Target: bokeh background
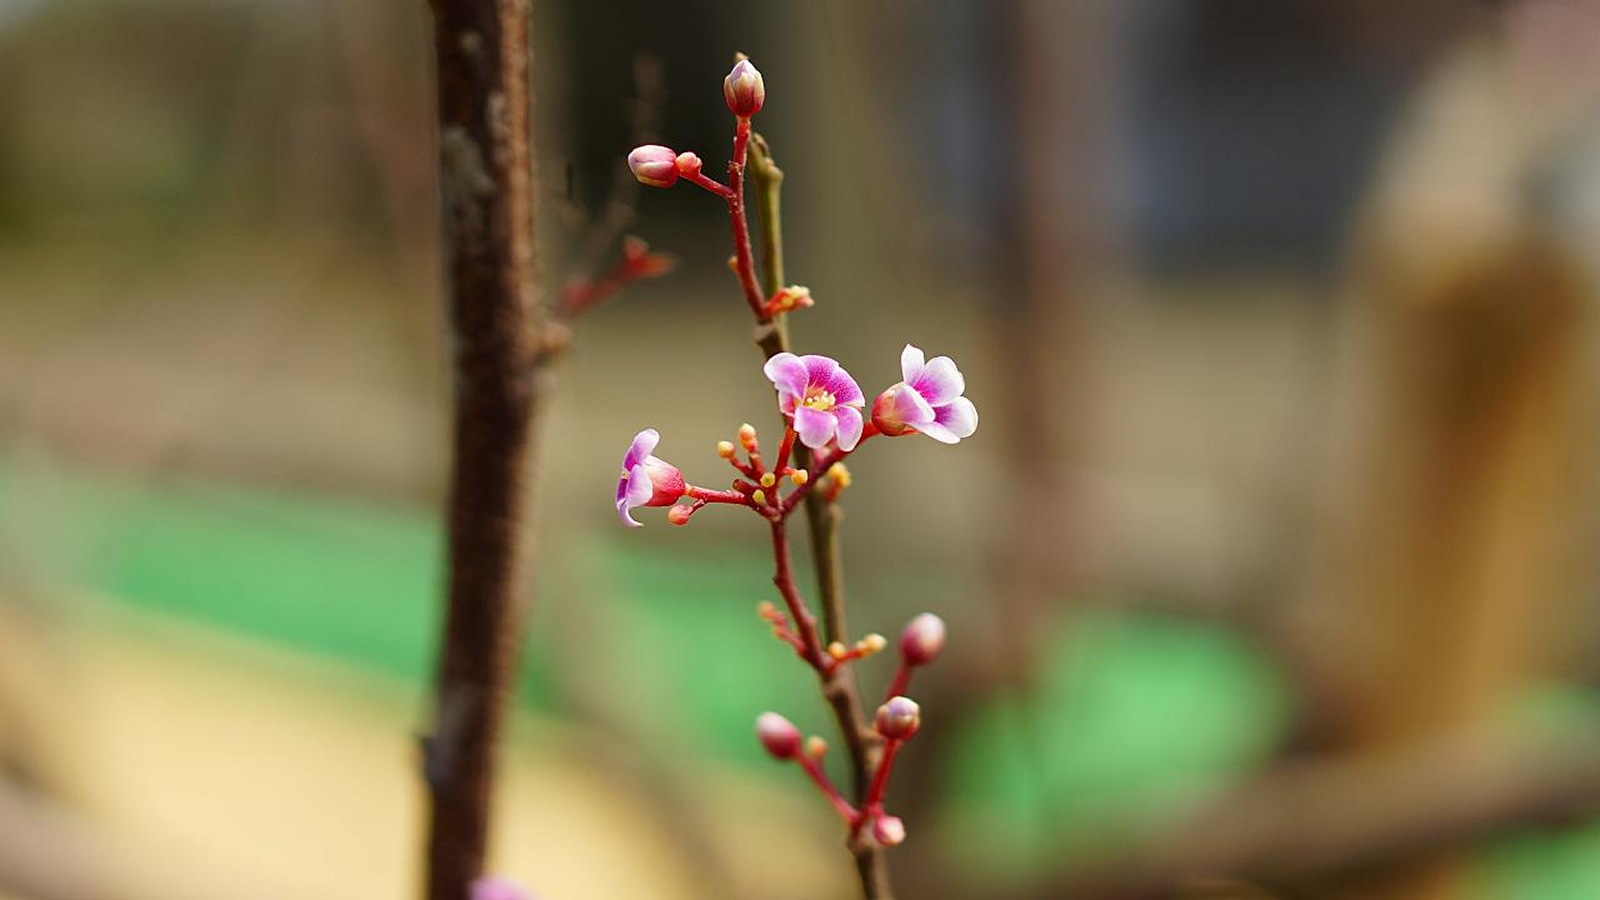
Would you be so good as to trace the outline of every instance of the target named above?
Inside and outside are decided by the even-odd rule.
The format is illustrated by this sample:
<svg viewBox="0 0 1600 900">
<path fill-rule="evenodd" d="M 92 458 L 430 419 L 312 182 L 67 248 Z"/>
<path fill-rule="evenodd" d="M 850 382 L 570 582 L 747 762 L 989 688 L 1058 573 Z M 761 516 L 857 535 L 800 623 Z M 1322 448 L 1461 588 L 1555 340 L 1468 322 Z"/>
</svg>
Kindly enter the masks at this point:
<svg viewBox="0 0 1600 900">
<path fill-rule="evenodd" d="M 719 167 L 732 130 L 717 88 L 737 49 L 764 70 L 769 102 L 757 122 L 784 168 L 788 270 L 819 302 L 794 320 L 797 350 L 837 355 L 870 392 L 895 380 L 903 343 L 959 360 L 983 425 L 957 448 L 910 439 L 867 448 L 845 501 L 852 624 L 889 635 L 924 609 L 951 623 L 947 654 L 915 684 L 926 718 L 889 798 L 912 835 L 892 859 L 904 897 L 1098 897 L 1152 882 L 1179 896 L 1582 900 L 1600 896 L 1600 598 L 1596 594 L 1596 260 L 1600 258 L 1600 4 L 1587 0 L 916 2 L 583 3 L 534 3 L 542 258 L 550 289 L 591 268 L 617 169 L 641 127 Z M 440 613 L 448 382 L 438 260 L 428 18 L 421 0 L 0 0 L 0 895 L 9 900 L 358 900 L 415 894 L 423 808 L 418 755 Z M 707 509 L 687 528 L 620 529 L 608 501 L 622 447 L 645 425 L 693 481 L 725 478 L 712 444 L 775 417 L 734 282 L 721 203 L 686 187 L 623 197 L 639 214 L 627 227 L 682 263 L 581 320 L 539 451 L 536 588 L 496 831 L 495 865 L 549 899 L 850 896 L 852 878 L 830 813 L 793 770 L 765 760 L 749 731 L 768 707 L 828 734 L 810 679 L 753 616 L 768 591 L 764 535 L 748 517 Z M 870 693 L 891 674 L 882 658 L 860 667 Z"/>
</svg>

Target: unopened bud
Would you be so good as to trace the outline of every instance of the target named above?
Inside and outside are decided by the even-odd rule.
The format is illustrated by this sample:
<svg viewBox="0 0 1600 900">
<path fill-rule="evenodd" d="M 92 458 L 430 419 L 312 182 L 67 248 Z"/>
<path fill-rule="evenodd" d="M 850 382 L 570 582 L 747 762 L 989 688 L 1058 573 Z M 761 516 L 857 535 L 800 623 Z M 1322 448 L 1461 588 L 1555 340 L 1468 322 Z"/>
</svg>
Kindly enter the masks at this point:
<svg viewBox="0 0 1600 900">
<path fill-rule="evenodd" d="M 770 472 L 762 474 L 759 480 L 762 487 L 771 489 L 776 483 L 776 476 Z"/>
<path fill-rule="evenodd" d="M 905 740 L 914 735 L 920 726 L 920 708 L 916 702 L 905 696 L 895 696 L 878 708 L 874 723 L 879 734 L 888 739 L 895 740 Z"/>
<path fill-rule="evenodd" d="M 747 58 L 736 63 L 724 80 L 724 97 L 729 110 L 737 117 L 748 118 L 759 112 L 764 104 L 765 94 L 763 76 Z"/>
<path fill-rule="evenodd" d="M 836 660 L 842 659 L 849 653 L 846 647 L 842 642 L 834 641 L 827 646 L 826 651 L 830 657 Z"/>
<path fill-rule="evenodd" d="M 881 634 L 870 633 L 858 641 L 856 645 L 857 651 L 863 656 L 877 653 L 885 648 L 888 642 Z"/>
<path fill-rule="evenodd" d="M 904 628 L 899 639 L 899 651 L 903 662 L 908 666 L 914 667 L 928 664 L 938 656 L 944 646 L 946 635 L 946 627 L 944 621 L 937 615 L 930 613 L 923 613 L 913 618 Z"/>
<path fill-rule="evenodd" d="M 887 815 L 882 815 L 875 820 L 873 828 L 873 838 L 881 845 L 887 847 L 897 846 L 904 841 L 906 835 L 903 823 L 899 817 Z"/>
<path fill-rule="evenodd" d="M 679 170 L 677 164 L 677 154 L 669 148 L 661 145 L 641 145 L 629 153 L 628 164 L 636 179 L 647 186 L 663 188 L 671 187 L 679 177 Z"/>
<path fill-rule="evenodd" d="M 732 443 L 724 440 L 717 443 L 716 448 L 717 454 L 724 459 L 732 459 L 735 455 L 736 449 Z"/>
<path fill-rule="evenodd" d="M 745 423 L 740 426 L 737 435 L 740 443 L 747 452 L 754 452 L 757 450 L 757 433 L 755 427 L 749 423 Z"/>
<path fill-rule="evenodd" d="M 667 514 L 667 518 L 670 524 L 681 526 L 685 525 L 689 522 L 690 518 L 694 511 L 694 507 L 682 505 L 675 505 L 670 508 Z"/>
<path fill-rule="evenodd" d="M 796 756 L 801 747 L 802 737 L 799 731 L 789 720 L 774 712 L 762 713 L 756 720 L 756 733 L 765 750 L 773 757 L 780 760 L 790 759 Z"/>
<path fill-rule="evenodd" d="M 684 152 L 675 157 L 675 167 L 680 176 L 693 177 L 700 175 L 703 165 L 702 161 L 694 152 Z"/>
<path fill-rule="evenodd" d="M 809 474 L 807 470 L 803 469 L 798 469 L 790 473 L 790 479 L 793 484 L 797 486 L 804 486 L 809 480 Z"/>
<path fill-rule="evenodd" d="M 840 489 L 847 488 L 851 485 L 852 480 L 851 475 L 847 467 L 842 463 L 836 463 L 829 468 L 827 475 L 834 483 L 836 487 Z"/>
<path fill-rule="evenodd" d="M 751 498 L 754 503 L 759 506 L 767 504 L 767 497 L 765 491 L 757 489 L 751 494 Z"/>
<path fill-rule="evenodd" d="M 807 738 L 805 745 L 805 751 L 808 756 L 814 759 L 819 759 L 826 754 L 829 745 L 826 740 L 819 736 L 814 735 Z"/>
</svg>

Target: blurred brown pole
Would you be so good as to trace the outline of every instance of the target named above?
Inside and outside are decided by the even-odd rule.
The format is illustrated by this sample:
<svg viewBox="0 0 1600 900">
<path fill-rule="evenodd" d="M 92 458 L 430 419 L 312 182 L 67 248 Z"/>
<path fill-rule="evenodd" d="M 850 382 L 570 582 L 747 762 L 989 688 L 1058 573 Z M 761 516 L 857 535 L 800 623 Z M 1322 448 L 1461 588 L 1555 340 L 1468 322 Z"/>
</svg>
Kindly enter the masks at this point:
<svg viewBox="0 0 1600 900">
<path fill-rule="evenodd" d="M 1472 724 L 1498 708 L 1522 671 L 1535 631 L 1579 596 L 1577 561 L 1569 547 L 1584 504 L 1580 462 L 1590 432 L 1587 360 L 1590 301 L 1578 266 L 1528 211 L 1522 189 L 1537 149 L 1503 137 L 1511 114 L 1494 55 L 1470 46 L 1421 98 L 1413 132 L 1402 139 L 1358 240 L 1354 317 L 1359 335 L 1351 439 L 1339 456 L 1347 468 L 1337 483 L 1333 536 L 1312 590 L 1321 614 L 1340 626 L 1306 635 L 1307 651 L 1325 660 L 1331 686 L 1322 746 L 1354 756 L 1381 753 Z M 1365 876 L 1342 881 L 1313 896 L 1369 900 L 1435 900 L 1459 895 L 1460 868 L 1450 854 L 1426 854 Z"/>
<path fill-rule="evenodd" d="M 434 730 L 426 742 L 426 775 L 431 801 L 426 890 L 429 900 L 468 900 L 471 881 L 483 873 L 497 741 L 514 672 L 527 571 L 521 529 L 532 425 L 541 387 L 543 320 L 534 301 L 533 179 L 530 125 L 528 0 L 434 0 L 443 246 L 453 348 L 455 404 L 449 531 L 448 607 L 438 672 Z"/>
</svg>

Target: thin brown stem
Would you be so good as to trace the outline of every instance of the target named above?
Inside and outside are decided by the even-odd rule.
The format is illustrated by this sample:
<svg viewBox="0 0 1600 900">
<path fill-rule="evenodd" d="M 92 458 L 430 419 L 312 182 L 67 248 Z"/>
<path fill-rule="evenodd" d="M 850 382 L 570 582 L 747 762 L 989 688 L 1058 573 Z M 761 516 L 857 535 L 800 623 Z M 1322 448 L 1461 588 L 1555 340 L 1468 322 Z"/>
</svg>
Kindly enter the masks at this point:
<svg viewBox="0 0 1600 900">
<path fill-rule="evenodd" d="M 527 4 L 516 0 L 437 0 L 432 4 L 437 72 L 443 247 L 453 341 L 456 392 L 448 533 L 449 549 L 448 604 L 437 674 L 437 696 L 432 733 L 425 741 L 425 771 L 430 801 L 427 885 L 428 900 L 467 900 L 471 883 L 483 870 L 498 735 L 514 672 L 527 571 L 521 527 L 535 413 L 540 400 L 544 322 L 533 300 L 535 278 Z"/>
</svg>

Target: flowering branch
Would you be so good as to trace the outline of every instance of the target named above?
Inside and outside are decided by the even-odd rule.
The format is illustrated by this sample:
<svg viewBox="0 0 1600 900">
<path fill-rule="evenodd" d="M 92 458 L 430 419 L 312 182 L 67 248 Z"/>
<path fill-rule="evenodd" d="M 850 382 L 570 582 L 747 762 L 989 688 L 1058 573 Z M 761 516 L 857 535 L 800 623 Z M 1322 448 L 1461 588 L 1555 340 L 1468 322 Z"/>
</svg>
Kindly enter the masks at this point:
<svg viewBox="0 0 1600 900">
<path fill-rule="evenodd" d="M 788 347 L 787 314 L 816 305 L 809 288 L 783 285 L 778 195 L 782 177 L 764 140 L 752 132 L 750 119 L 765 103 L 764 79 L 742 56 L 724 81 L 724 99 L 736 120 L 727 185 L 705 177 L 699 155 L 649 143 L 631 151 L 628 162 L 641 184 L 665 188 L 683 179 L 723 199 L 728 209 L 734 245 L 732 267 L 756 325 L 756 340 L 766 358 L 763 372 L 774 386 L 784 427 L 771 468 L 764 461 L 754 426 L 740 427 L 737 442 L 719 441 L 716 452 L 739 474 L 728 491 L 713 491 L 688 484 L 676 467 L 652 455 L 660 437 L 652 428 L 639 432 L 624 458 L 616 495 L 617 512 L 626 524 L 637 527 L 632 508 L 669 505 L 668 521 L 680 526 L 709 504 L 744 505 L 768 522 L 774 560 L 774 583 L 785 609 L 763 602 L 759 612 L 778 638 L 813 670 L 850 754 L 854 805 L 829 782 L 819 763 L 827 744 L 812 737 L 802 754 L 800 733 L 777 713 L 762 714 L 757 723 L 758 738 L 775 758 L 795 761 L 847 824 L 847 839 L 866 898 L 892 896 L 881 850 L 905 839 L 903 822 L 884 811 L 883 801 L 898 750 L 920 723 L 918 705 L 902 695 L 913 668 L 931 662 L 944 643 L 944 624 L 935 615 L 918 616 L 900 636 L 901 669 L 871 728 L 864 722 L 851 664 L 884 649 L 888 641 L 874 633 L 850 644 L 846 625 L 838 521 L 838 499 L 851 480 L 843 462 L 870 439 L 919 433 L 952 445 L 975 432 L 978 417 L 960 372 L 948 357 L 925 358 L 921 350 L 907 344 L 901 356 L 902 380 L 878 394 L 870 407 L 854 378 L 830 356 L 793 354 Z M 806 511 L 814 564 L 823 601 L 823 631 L 794 581 L 786 523 L 800 507 Z M 749 165 L 756 187 L 764 276 L 758 279 L 745 207 L 745 174 Z"/>
</svg>

